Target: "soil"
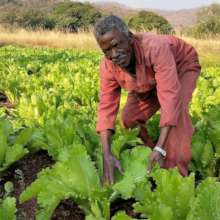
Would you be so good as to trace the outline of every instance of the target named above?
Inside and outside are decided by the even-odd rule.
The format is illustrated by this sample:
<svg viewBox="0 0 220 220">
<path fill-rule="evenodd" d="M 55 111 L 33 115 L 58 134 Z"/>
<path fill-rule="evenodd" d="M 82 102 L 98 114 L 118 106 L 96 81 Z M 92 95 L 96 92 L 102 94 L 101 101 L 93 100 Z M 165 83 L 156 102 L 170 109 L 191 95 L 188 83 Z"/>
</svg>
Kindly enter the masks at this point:
<svg viewBox="0 0 220 220">
<path fill-rule="evenodd" d="M 3 186 L 5 182 L 9 181 L 13 182 L 14 186 L 14 190 L 12 194 L 17 200 L 17 220 L 35 220 L 35 213 L 37 208 L 37 204 L 36 199 L 32 199 L 22 204 L 19 204 L 18 199 L 22 191 L 29 185 L 37 179 L 37 174 L 44 168 L 52 166 L 54 162 L 51 157 L 48 156 L 47 151 L 42 150 L 34 154 L 29 154 L 27 155 L 10 167 L 6 174 L 0 181 L 0 186 Z M 63 200 L 56 209 L 53 215 L 52 220 L 84 220 L 85 216 L 82 210 L 71 200 Z M 129 216 L 138 218 L 138 214 L 133 212 L 132 204 L 136 201 L 132 200 L 122 200 L 120 199 L 111 204 L 111 211 L 112 217 L 117 211 L 121 210 L 125 211 Z M 0 187 L 0 198 L 2 198 L 4 194 L 3 187 Z"/>
<path fill-rule="evenodd" d="M 0 91 L 0 107 L 5 107 L 9 109 L 12 108 L 16 107 L 15 106 L 14 104 L 10 102 L 8 98 L 4 93 Z"/>
<path fill-rule="evenodd" d="M 126 200 L 120 199 L 117 200 L 113 203 L 111 205 L 111 216 L 115 216 L 113 215 L 115 214 L 119 211 L 125 211 L 127 215 L 133 218 L 137 218 L 137 220 L 140 216 L 140 213 L 136 213 L 133 211 L 133 207 L 132 206 L 136 201 L 133 199 Z"/>
<path fill-rule="evenodd" d="M 6 175 L 2 178 L 1 185 L 2 187 L 5 182 L 9 181 L 13 182 L 14 186 L 14 190 L 11 196 L 15 196 L 17 200 L 17 220 L 35 220 L 35 213 L 37 208 L 37 204 L 36 199 L 32 199 L 22 204 L 19 204 L 18 199 L 22 191 L 29 185 L 34 181 L 35 181 L 37 177 L 37 173 L 38 173 L 44 168 L 52 166 L 54 162 L 51 157 L 48 156 L 47 152 L 42 150 L 35 154 L 31 154 L 27 155 L 17 162 L 8 170 Z M 69 200 L 61 202 L 55 211 L 52 220 L 83 220 L 84 216 L 83 212 L 78 208 L 76 204 Z M 2 197 L 4 193 L 1 186 L 0 192 L 0 197 Z"/>
</svg>

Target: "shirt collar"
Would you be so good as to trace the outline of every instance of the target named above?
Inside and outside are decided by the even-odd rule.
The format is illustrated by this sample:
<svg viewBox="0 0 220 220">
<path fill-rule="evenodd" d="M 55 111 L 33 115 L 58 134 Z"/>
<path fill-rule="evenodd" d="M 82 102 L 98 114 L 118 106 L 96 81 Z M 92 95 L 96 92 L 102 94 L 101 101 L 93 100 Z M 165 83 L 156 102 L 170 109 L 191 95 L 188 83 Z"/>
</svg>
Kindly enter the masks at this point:
<svg viewBox="0 0 220 220">
<path fill-rule="evenodd" d="M 135 56 L 136 62 L 139 66 L 140 65 L 144 63 L 144 53 L 142 47 L 141 49 L 140 37 L 138 37 L 138 35 L 133 34 L 133 45 Z"/>
</svg>

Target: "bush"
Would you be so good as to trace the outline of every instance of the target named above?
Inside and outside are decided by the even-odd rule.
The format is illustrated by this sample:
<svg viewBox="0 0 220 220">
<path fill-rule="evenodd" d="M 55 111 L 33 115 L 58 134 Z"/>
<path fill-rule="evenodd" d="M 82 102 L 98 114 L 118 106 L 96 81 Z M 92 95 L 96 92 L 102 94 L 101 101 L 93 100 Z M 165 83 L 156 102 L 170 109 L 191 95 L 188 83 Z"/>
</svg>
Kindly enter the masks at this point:
<svg viewBox="0 0 220 220">
<path fill-rule="evenodd" d="M 102 17 L 102 14 L 90 5 L 77 2 L 65 2 L 57 4 L 52 12 L 52 17 L 54 17 L 56 21 L 56 27 L 60 30 L 73 32 L 77 32 L 80 29 L 84 29 L 82 30 L 88 31 L 90 26 L 94 25 L 97 20 Z"/>
<path fill-rule="evenodd" d="M 19 26 L 26 28 L 30 28 L 34 30 L 38 28 L 47 29 L 51 30 L 52 29 L 55 27 L 55 20 L 51 17 L 46 12 L 34 9 L 27 9 L 26 11 L 22 13 L 20 18 L 17 19 Z"/>
<path fill-rule="evenodd" d="M 220 32 L 220 17 L 211 17 L 209 18 L 205 21 L 199 24 L 198 23 L 197 29 L 197 33 L 201 35 L 204 34 L 213 34 L 211 35 L 219 34 Z"/>
<path fill-rule="evenodd" d="M 145 11 L 140 11 L 137 16 L 131 18 L 128 23 L 129 28 L 134 29 L 137 31 L 145 30 L 147 31 L 151 31 L 156 30 L 158 33 L 163 34 L 170 34 L 174 32 L 174 30 L 171 25 L 164 17 L 160 16 L 159 16 L 153 12 Z"/>
<path fill-rule="evenodd" d="M 0 23 L 4 26 L 13 26 L 25 28 L 32 29 L 34 30 L 38 28 L 49 29 L 53 29 L 55 26 L 55 22 L 52 18 L 49 13 L 49 10 L 46 8 L 37 7 L 33 6 L 33 7 L 23 5 L 21 2 L 19 4 L 15 3 L 12 5 L 5 6 L 4 8 L 1 8 L 0 17 Z"/>
<path fill-rule="evenodd" d="M 220 34 L 220 5 L 218 4 L 213 4 L 208 7 L 202 9 L 197 13 L 198 22 L 194 27 L 188 28 L 185 31 L 186 34 L 196 37 L 203 37 L 210 36 L 212 37 L 218 34 Z"/>
<path fill-rule="evenodd" d="M 4 7 L 0 8 L 0 23 L 5 26 L 6 25 L 26 28 L 36 30 L 37 28 L 48 29 L 50 30 L 56 28 L 63 31 L 77 32 L 79 29 L 88 30 L 90 26 L 94 25 L 97 19 L 101 18 L 102 14 L 89 4 L 85 4 L 77 2 L 66 1 L 58 3 L 52 3 L 48 4 L 36 1 L 34 5 L 29 4 L 25 4 L 21 2 L 10 4 L 6 4 Z"/>
</svg>

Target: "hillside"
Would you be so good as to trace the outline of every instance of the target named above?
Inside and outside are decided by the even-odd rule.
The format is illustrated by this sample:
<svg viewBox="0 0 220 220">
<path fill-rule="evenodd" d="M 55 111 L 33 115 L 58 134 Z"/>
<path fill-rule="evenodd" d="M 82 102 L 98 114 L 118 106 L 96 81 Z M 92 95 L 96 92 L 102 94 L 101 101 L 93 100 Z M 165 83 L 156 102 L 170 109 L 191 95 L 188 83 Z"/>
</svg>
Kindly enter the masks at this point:
<svg viewBox="0 0 220 220">
<path fill-rule="evenodd" d="M 192 9 L 173 11 L 168 11 L 152 9 L 146 9 L 144 10 L 149 10 L 154 12 L 160 15 L 165 17 L 172 25 L 173 27 L 177 28 L 187 26 L 191 26 L 195 24 L 197 20 L 197 16 L 196 15 L 200 8 L 195 8 L 197 9 Z M 130 8 L 127 6 L 114 2 L 108 3 L 110 2 L 96 2 L 98 3 L 93 3 L 93 6 L 105 13 L 112 13 L 121 16 L 132 16 L 137 14 L 139 10 Z M 144 9 L 139 9 L 142 10 Z"/>
<path fill-rule="evenodd" d="M 174 28 L 179 28 L 187 26 L 191 26 L 195 24 L 197 19 L 196 17 L 197 11 L 198 13 L 199 8 L 195 9 L 184 10 L 172 11 L 168 11 L 152 9 L 146 9 L 144 10 L 149 10 L 154 12 L 164 17 L 171 23 Z M 0 15 L 5 12 L 7 8 L 14 8 L 14 10 L 18 10 L 18 8 L 22 5 L 26 7 L 48 9 L 52 8 L 56 3 L 64 1 L 65 0 L 0 0 Z M 116 2 L 103 2 L 105 1 L 101 2 L 92 3 L 92 5 L 100 11 L 107 14 L 111 13 L 114 14 L 124 17 L 130 17 L 136 15 L 139 11 L 144 9 L 134 9 L 122 4 L 120 4 Z"/>
</svg>

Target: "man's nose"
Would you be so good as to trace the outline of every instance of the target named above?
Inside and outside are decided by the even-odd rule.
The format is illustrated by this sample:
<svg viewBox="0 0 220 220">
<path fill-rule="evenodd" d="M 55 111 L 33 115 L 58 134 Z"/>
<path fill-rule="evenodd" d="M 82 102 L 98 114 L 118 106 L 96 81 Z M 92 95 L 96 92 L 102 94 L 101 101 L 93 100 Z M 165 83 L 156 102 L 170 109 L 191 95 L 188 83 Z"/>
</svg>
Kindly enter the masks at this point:
<svg viewBox="0 0 220 220">
<path fill-rule="evenodd" d="M 112 59 L 117 59 L 119 55 L 119 54 L 116 49 L 113 48 L 112 51 Z"/>
</svg>

